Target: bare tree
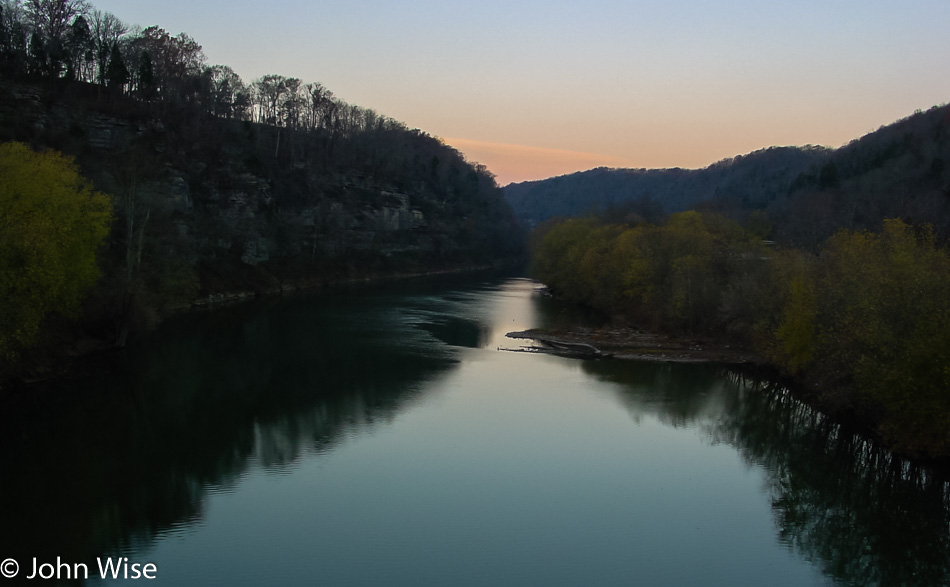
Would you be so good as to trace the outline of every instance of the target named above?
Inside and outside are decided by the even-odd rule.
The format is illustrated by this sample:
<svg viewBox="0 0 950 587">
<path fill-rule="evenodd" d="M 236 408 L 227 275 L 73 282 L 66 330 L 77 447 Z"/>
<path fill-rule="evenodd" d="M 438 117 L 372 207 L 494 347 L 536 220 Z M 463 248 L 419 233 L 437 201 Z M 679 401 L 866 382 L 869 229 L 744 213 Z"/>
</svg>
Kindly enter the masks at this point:
<svg viewBox="0 0 950 587">
<path fill-rule="evenodd" d="M 307 129 L 312 130 L 319 128 L 330 129 L 333 123 L 333 119 L 337 108 L 337 103 L 332 92 L 319 83 L 309 83 L 304 86 L 307 98 L 305 116 Z"/>
<path fill-rule="evenodd" d="M 35 31 L 40 32 L 48 42 L 62 43 L 66 30 L 76 17 L 87 13 L 89 9 L 89 3 L 85 0 L 27 0 L 25 6 L 27 15 L 33 25 Z"/>
<path fill-rule="evenodd" d="M 67 31 L 64 44 L 67 57 L 67 78 L 85 81 L 93 79 L 92 65 L 95 61 L 94 56 L 94 45 L 88 22 L 84 16 L 80 15 L 76 17 Z"/>
<path fill-rule="evenodd" d="M 283 76 L 274 74 L 267 74 L 252 84 L 253 96 L 258 112 L 257 121 L 274 125 L 278 124 L 278 117 L 283 97 L 286 90 L 285 82 L 287 78 Z"/>
<path fill-rule="evenodd" d="M 15 21 L 22 21 L 25 17 L 24 7 L 21 0 L 0 0 L 0 9 L 2 9 L 3 19 L 8 27 Z"/>
<path fill-rule="evenodd" d="M 25 72 L 27 67 L 27 48 L 28 44 L 27 25 L 21 0 L 0 0 L 0 73 L 7 75 L 14 75 Z"/>
<path fill-rule="evenodd" d="M 281 118 L 285 126 L 289 128 L 296 128 L 300 126 L 300 121 L 304 104 L 304 100 L 300 94 L 301 86 L 301 80 L 297 78 L 286 78 L 284 81 L 284 90 L 280 101 Z"/>
<path fill-rule="evenodd" d="M 128 31 L 128 27 L 112 14 L 103 12 L 99 10 L 93 10 L 90 15 L 89 21 L 96 67 L 96 79 L 102 86 L 106 83 L 105 79 L 112 46 L 118 42 Z"/>
<path fill-rule="evenodd" d="M 183 97 L 185 89 L 194 78 L 201 75 L 204 65 L 205 57 L 201 46 L 192 38 L 185 33 L 181 33 L 173 37 L 160 27 L 152 26 L 142 31 L 132 42 L 139 50 L 147 51 L 152 62 L 156 85 L 162 100 L 176 100 Z"/>
<path fill-rule="evenodd" d="M 325 95 L 330 92 L 319 83 L 309 83 L 304 85 L 304 92 L 306 92 L 306 100 L 304 114 L 304 125 L 309 130 L 313 130 L 318 127 L 320 120 L 320 107 Z"/>
<path fill-rule="evenodd" d="M 239 75 L 226 65 L 216 65 L 205 68 L 204 74 L 207 78 L 210 97 L 209 111 L 216 116 L 229 118 L 238 116 L 239 110 L 241 110 L 240 99 L 241 94 L 246 92 L 245 86 Z"/>
</svg>

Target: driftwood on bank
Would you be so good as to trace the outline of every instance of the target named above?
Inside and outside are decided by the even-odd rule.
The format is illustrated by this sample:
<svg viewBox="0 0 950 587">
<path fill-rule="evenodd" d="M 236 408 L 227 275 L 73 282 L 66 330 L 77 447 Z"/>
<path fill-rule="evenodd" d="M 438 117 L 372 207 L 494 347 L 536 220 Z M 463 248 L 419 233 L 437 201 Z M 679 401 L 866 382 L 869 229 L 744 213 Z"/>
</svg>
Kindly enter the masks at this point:
<svg viewBox="0 0 950 587">
<path fill-rule="evenodd" d="M 600 358 L 612 356 L 604 353 L 593 345 L 581 342 L 571 342 L 555 338 L 532 329 L 533 330 L 520 331 L 507 333 L 505 337 L 516 339 L 529 339 L 534 340 L 544 346 L 518 349 L 519 351 L 536 352 L 546 352 L 559 355 L 580 358 Z"/>
<path fill-rule="evenodd" d="M 659 362 L 745 364 L 760 364 L 763 360 L 753 352 L 711 339 L 692 337 L 674 337 L 645 332 L 631 328 L 603 328 L 595 329 L 574 327 L 565 329 L 553 330 L 533 329 L 507 333 L 507 337 L 514 339 L 529 339 L 537 342 L 538 346 L 524 347 L 517 349 L 506 349 L 521 352 L 537 352 L 584 359 L 603 358 L 608 357 Z"/>
</svg>

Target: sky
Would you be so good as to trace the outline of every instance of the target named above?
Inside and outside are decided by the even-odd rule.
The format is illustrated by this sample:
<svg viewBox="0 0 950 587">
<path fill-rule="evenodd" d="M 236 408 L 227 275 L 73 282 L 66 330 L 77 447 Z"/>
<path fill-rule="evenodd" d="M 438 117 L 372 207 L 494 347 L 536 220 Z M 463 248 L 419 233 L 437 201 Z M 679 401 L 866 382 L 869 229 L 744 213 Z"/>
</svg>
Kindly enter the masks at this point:
<svg viewBox="0 0 950 587">
<path fill-rule="evenodd" d="M 247 84 L 268 73 L 321 83 L 346 102 L 368 108 L 439 137 L 497 175 L 498 184 L 539 179 L 597 167 L 704 167 L 720 160 L 771 146 L 814 144 L 837 147 L 919 110 L 950 102 L 950 0 L 851 0 L 613 1 L 423 0 L 412 2 L 373 0 L 267 0 L 91 0 L 93 7 L 111 13 L 130 25 L 160 26 L 173 35 L 184 31 L 202 45 L 209 64 L 230 65 Z"/>
</svg>

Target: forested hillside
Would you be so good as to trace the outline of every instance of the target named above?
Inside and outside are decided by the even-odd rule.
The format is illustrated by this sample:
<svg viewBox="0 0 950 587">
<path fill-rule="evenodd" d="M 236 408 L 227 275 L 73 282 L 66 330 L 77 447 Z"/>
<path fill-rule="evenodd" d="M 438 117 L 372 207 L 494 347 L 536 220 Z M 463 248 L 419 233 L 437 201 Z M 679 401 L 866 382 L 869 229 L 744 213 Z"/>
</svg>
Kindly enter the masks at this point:
<svg viewBox="0 0 950 587">
<path fill-rule="evenodd" d="M 798 176 L 825 159 L 828 150 L 820 147 L 775 147 L 721 161 L 701 170 L 673 169 L 616 169 L 600 168 L 544 180 L 512 184 L 503 188 L 519 219 L 533 226 L 553 217 L 568 217 L 603 212 L 609 208 L 645 214 L 663 214 L 694 208 L 697 203 L 728 195 L 748 203 L 766 201 L 786 192 Z"/>
<path fill-rule="evenodd" d="M 756 350 L 767 362 L 798 381 L 809 396 L 828 411 L 861 422 L 896 449 L 910 456 L 943 459 L 950 457 L 950 199 L 950 105 L 920 112 L 834 150 L 818 148 L 772 148 L 696 170 L 598 170 L 505 188 L 507 196 L 522 219 L 541 222 L 533 233 L 533 274 L 561 297 L 601 309 L 621 323 L 675 335 L 703 335 Z"/>
<path fill-rule="evenodd" d="M 756 210 L 759 223 L 767 218 L 768 236 L 779 242 L 815 249 L 839 228 L 879 230 L 885 218 L 903 218 L 910 223 L 931 223 L 942 240 L 950 236 L 950 106 L 940 106 L 893 123 L 837 149 L 814 147 L 775 147 L 719 162 L 701 170 L 669 169 L 598 169 L 540 181 L 509 185 L 504 190 L 518 217 L 533 226 L 555 216 L 581 216 L 613 209 L 617 213 L 632 213 L 653 221 L 666 214 L 696 208 L 716 211 L 743 223 Z"/>
<path fill-rule="evenodd" d="M 770 149 L 698 170 L 596 170 L 526 186 L 508 186 L 508 196 L 523 215 L 532 201 L 561 206 L 559 212 L 587 217 L 548 219 L 532 235 L 534 275 L 562 297 L 599 308 L 620 321 L 641 328 L 678 335 L 701 334 L 757 351 L 766 361 L 799 382 L 806 393 L 826 410 L 864 423 L 891 446 L 909 456 L 944 459 L 950 455 L 950 307 L 950 172 L 950 106 L 920 112 L 839 149 Z M 575 193 L 573 210 L 560 194 Z"/>
<path fill-rule="evenodd" d="M 246 84 L 228 65 L 207 65 L 200 44 L 185 33 L 174 35 L 154 25 L 139 31 L 79 0 L 37 1 L 0 0 L 0 143 L 20 143 L 37 152 L 51 150 L 72 158 L 93 189 L 111 196 L 112 223 L 99 251 L 100 278 L 83 306 L 85 328 L 122 344 L 129 331 L 154 321 L 165 309 L 238 292 L 245 295 L 352 279 L 471 267 L 518 256 L 524 246 L 510 209 L 490 172 L 430 135 L 368 109 L 345 103 L 322 85 L 275 73 Z M 14 294 L 36 297 L 36 291 L 16 290 L 16 276 L 26 270 L 20 260 L 0 265 L 6 307 Z M 42 319 L 47 327 L 59 320 L 62 308 L 51 307 Z M 2 312 L 0 328 L 16 329 L 14 312 Z M 15 359 L 9 351 L 0 357 L 0 372 Z M 23 199 L 13 187 L 0 185 L 10 199 Z M 23 240 L 9 245 L 22 252 L 31 246 Z"/>
<path fill-rule="evenodd" d="M 652 332 L 712 336 L 727 344 L 756 349 L 767 361 L 798 380 L 808 395 L 834 414 L 857 418 L 874 430 L 893 447 L 913 456 L 950 457 L 950 277 L 950 251 L 937 245 L 932 228 L 913 227 L 899 220 L 886 220 L 880 233 L 842 230 L 826 242 L 817 256 L 801 249 L 772 247 L 753 232 L 718 214 L 690 211 L 673 214 L 662 224 L 626 224 L 596 218 L 572 219 L 546 225 L 534 233 L 534 274 L 561 297 L 601 309 L 615 319 Z"/>
</svg>

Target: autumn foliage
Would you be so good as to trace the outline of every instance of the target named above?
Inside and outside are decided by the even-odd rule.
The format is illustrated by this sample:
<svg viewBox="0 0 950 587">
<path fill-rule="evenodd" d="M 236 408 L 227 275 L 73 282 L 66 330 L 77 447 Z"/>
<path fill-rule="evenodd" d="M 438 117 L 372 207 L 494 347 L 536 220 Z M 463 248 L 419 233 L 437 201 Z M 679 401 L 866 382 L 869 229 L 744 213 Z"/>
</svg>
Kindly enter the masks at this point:
<svg viewBox="0 0 950 587">
<path fill-rule="evenodd" d="M 670 332 L 713 335 L 756 348 L 777 367 L 807 383 L 833 408 L 858 414 L 872 422 L 879 434 L 904 453 L 931 456 L 950 454 L 950 253 L 938 246 L 931 228 L 914 228 L 899 220 L 887 220 L 879 233 L 841 230 L 816 255 L 793 249 L 776 250 L 739 225 L 718 215 L 687 212 L 672 215 L 665 224 L 615 225 L 596 219 L 570 219 L 543 226 L 534 234 L 534 274 L 563 297 L 591 305 L 639 326 Z"/>
</svg>

